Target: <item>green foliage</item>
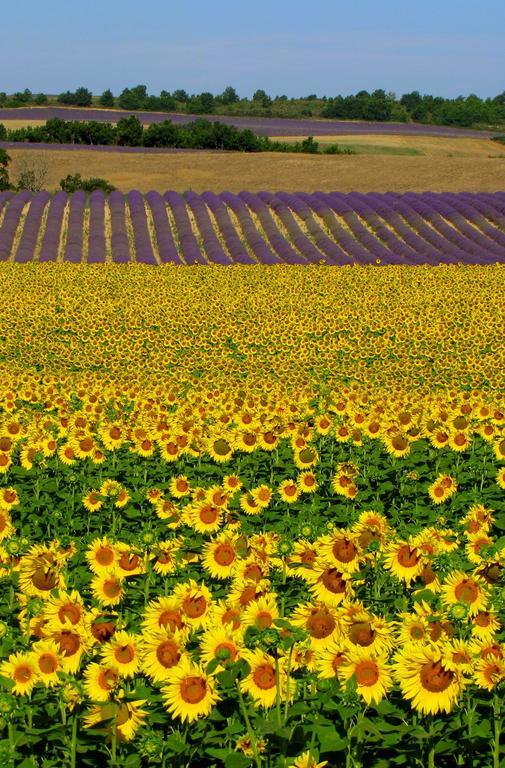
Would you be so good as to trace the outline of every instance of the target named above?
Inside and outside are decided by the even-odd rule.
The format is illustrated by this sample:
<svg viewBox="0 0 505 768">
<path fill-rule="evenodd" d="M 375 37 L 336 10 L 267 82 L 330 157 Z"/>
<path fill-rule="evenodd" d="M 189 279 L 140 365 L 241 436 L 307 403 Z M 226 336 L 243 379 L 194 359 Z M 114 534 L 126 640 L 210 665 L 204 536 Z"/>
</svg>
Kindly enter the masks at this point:
<svg viewBox="0 0 505 768">
<path fill-rule="evenodd" d="M 141 146 L 143 143 L 143 132 L 144 130 L 142 124 L 137 117 L 132 115 L 133 116 L 122 118 L 118 121 L 116 128 L 116 143 L 121 146 Z"/>
<path fill-rule="evenodd" d="M 5 150 L 0 148 L 0 191 L 5 191 L 11 189 L 8 170 L 8 164 L 10 161 L 10 157 Z M 0 123 L 0 127 L 4 127 L 1 125 Z M 1 131 L 0 134 L 1 137 Z"/>
<path fill-rule="evenodd" d="M 60 186 L 62 190 L 68 193 L 72 193 L 78 190 L 82 190 L 87 192 L 91 192 L 97 190 L 102 190 L 107 193 L 113 192 L 116 188 L 104 179 L 92 177 L 84 180 L 79 173 L 73 175 L 69 174 L 65 178 L 60 180 Z"/>
<path fill-rule="evenodd" d="M 91 106 L 92 102 L 92 93 L 86 88 L 81 85 L 75 92 L 67 91 L 58 95 L 57 101 L 62 104 L 83 107 Z"/>
<path fill-rule="evenodd" d="M 99 102 L 102 107 L 109 108 L 114 107 L 114 95 L 110 89 L 106 89 L 100 97 Z"/>
</svg>

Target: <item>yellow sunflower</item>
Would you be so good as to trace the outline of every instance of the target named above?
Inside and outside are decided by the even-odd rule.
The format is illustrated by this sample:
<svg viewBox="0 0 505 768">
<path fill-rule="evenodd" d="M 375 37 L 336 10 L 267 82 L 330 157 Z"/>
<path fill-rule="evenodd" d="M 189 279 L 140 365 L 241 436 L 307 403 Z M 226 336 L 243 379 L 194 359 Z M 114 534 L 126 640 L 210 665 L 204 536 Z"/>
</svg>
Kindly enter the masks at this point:
<svg viewBox="0 0 505 768">
<path fill-rule="evenodd" d="M 360 566 L 360 557 L 361 553 L 358 541 L 358 536 L 344 529 L 335 528 L 329 535 L 322 536 L 316 541 L 316 545 L 321 555 L 340 570 L 350 574 L 358 570 Z"/>
<path fill-rule="evenodd" d="M 280 616 L 276 600 L 275 595 L 269 594 L 252 601 L 247 605 L 242 613 L 241 620 L 244 627 L 254 627 L 259 630 L 263 630 L 271 627 L 276 619 Z"/>
<path fill-rule="evenodd" d="M 114 727 L 119 741 L 131 741 L 149 713 L 140 707 L 147 702 L 144 700 L 137 700 L 135 701 L 124 701 L 119 703 L 113 702 L 107 702 L 101 705 L 93 707 L 84 717 L 84 724 L 86 728 L 92 728 L 103 731 L 110 738 Z M 104 727 L 100 728 L 103 722 Z"/>
<path fill-rule="evenodd" d="M 105 702 L 109 700 L 121 683 L 121 677 L 117 669 L 108 665 L 91 662 L 86 667 L 83 674 L 84 680 L 84 690 L 89 699 L 94 702 Z"/>
<path fill-rule="evenodd" d="M 118 559 L 116 548 L 105 536 L 101 538 L 93 540 L 85 555 L 87 561 L 92 572 L 98 575 L 102 575 L 113 569 Z"/>
<path fill-rule="evenodd" d="M 47 687 L 51 687 L 61 682 L 57 673 L 62 671 L 62 665 L 60 655 L 60 650 L 56 642 L 52 639 L 44 639 L 35 643 L 32 647 L 30 655 L 37 671 L 38 679 Z"/>
<path fill-rule="evenodd" d="M 213 676 L 207 674 L 198 666 L 183 658 L 179 664 L 168 671 L 165 685 L 161 690 L 166 708 L 173 718 L 178 718 L 184 721 L 192 722 L 200 717 L 209 715 L 214 705 L 220 699 L 215 690 L 215 684 Z"/>
<path fill-rule="evenodd" d="M 155 682 L 164 682 L 167 678 L 168 671 L 179 663 L 185 653 L 185 649 L 183 641 L 183 635 L 177 632 L 173 633 L 166 629 L 159 629 L 143 634 L 142 661 L 142 671 Z"/>
<path fill-rule="evenodd" d="M 204 583 L 200 584 L 191 579 L 187 582 L 176 585 L 173 594 L 174 598 L 178 601 L 183 617 L 193 630 L 198 629 L 207 625 L 209 620 L 210 611 L 212 606 L 212 597 L 210 592 Z"/>
<path fill-rule="evenodd" d="M 332 679 L 337 676 L 338 668 L 347 661 L 348 644 L 343 638 L 338 640 L 332 640 L 324 646 L 320 648 L 316 651 L 316 668 L 319 679 Z"/>
<path fill-rule="evenodd" d="M 142 624 L 144 631 L 149 632 L 155 631 L 164 628 L 173 633 L 177 630 L 178 632 L 187 631 L 188 625 L 187 617 L 183 613 L 180 606 L 180 599 L 173 597 L 160 597 L 154 600 L 150 601 L 143 614 Z"/>
<path fill-rule="evenodd" d="M 140 667 L 141 653 L 141 643 L 139 637 L 131 633 L 122 630 L 116 632 L 109 642 L 102 647 L 101 652 L 101 659 L 103 664 L 108 666 L 116 668 L 122 677 L 133 677 Z"/>
<path fill-rule="evenodd" d="M 29 695 L 40 678 L 36 662 L 32 655 L 28 653 L 17 653 L 9 655 L 8 660 L 3 661 L 0 665 L 0 675 L 12 681 L 13 685 L 10 690 L 14 695 Z"/>
<path fill-rule="evenodd" d="M 326 646 L 330 641 L 338 639 L 340 634 L 340 630 L 335 610 L 334 608 L 323 603 L 305 603 L 298 606 L 292 614 L 291 621 L 294 625 L 302 628 L 309 634 L 311 646 L 316 650 Z"/>
<path fill-rule="evenodd" d="M 116 571 L 109 571 L 98 575 L 93 578 L 90 584 L 93 596 L 102 606 L 113 606 L 119 604 L 123 598 L 125 593 L 122 585 L 123 579 L 121 575 Z"/>
<path fill-rule="evenodd" d="M 395 542 L 390 544 L 386 551 L 384 561 L 384 568 L 391 571 L 399 580 L 403 581 L 408 585 L 419 576 L 423 569 L 424 563 L 420 553 L 415 545 L 404 540 L 397 539 Z"/>
<path fill-rule="evenodd" d="M 225 626 L 208 629 L 202 636 L 200 642 L 200 661 L 206 667 L 212 660 L 218 660 L 221 667 L 225 667 L 228 663 L 232 663 L 240 658 L 243 646 L 239 640 L 240 635 Z"/>
<path fill-rule="evenodd" d="M 236 543 L 237 539 L 235 535 L 228 532 L 224 532 L 202 546 L 202 566 L 214 579 L 225 579 L 232 576 L 236 567 L 238 560 L 238 555 Z"/>
<path fill-rule="evenodd" d="M 454 571 L 446 579 L 442 587 L 441 592 L 442 602 L 447 605 L 453 605 L 457 603 L 461 603 L 465 604 L 472 615 L 476 614 L 480 611 L 486 609 L 489 595 L 487 586 L 483 580 L 475 576 L 470 576 L 461 571 Z"/>
<path fill-rule="evenodd" d="M 398 652 L 395 657 L 395 674 L 403 696 L 410 701 L 413 708 L 427 715 L 443 712 L 449 713 L 457 702 L 466 683 L 461 671 L 448 669 L 443 665 L 442 651 L 436 646 L 407 645 Z"/>
<path fill-rule="evenodd" d="M 288 679 L 282 660 L 277 663 L 277 670 L 274 657 L 259 650 L 244 650 L 242 656 L 248 662 L 250 669 L 249 674 L 240 682 L 240 688 L 243 693 L 249 693 L 257 705 L 267 708 L 274 706 L 279 698 L 280 701 L 292 700 L 296 690 L 296 683 L 292 678 Z"/>
<path fill-rule="evenodd" d="M 324 761 L 318 762 L 316 757 L 310 751 L 306 751 L 300 755 L 294 760 L 292 764 L 292 768 L 324 768 L 328 765 L 328 761 Z"/>
<path fill-rule="evenodd" d="M 351 678 L 355 679 L 357 686 L 357 692 L 367 704 L 376 703 L 382 700 L 393 685 L 387 654 L 375 655 L 369 651 L 362 648 L 349 651 L 345 661 L 337 667 L 337 675 L 342 683 L 347 683 Z"/>
</svg>

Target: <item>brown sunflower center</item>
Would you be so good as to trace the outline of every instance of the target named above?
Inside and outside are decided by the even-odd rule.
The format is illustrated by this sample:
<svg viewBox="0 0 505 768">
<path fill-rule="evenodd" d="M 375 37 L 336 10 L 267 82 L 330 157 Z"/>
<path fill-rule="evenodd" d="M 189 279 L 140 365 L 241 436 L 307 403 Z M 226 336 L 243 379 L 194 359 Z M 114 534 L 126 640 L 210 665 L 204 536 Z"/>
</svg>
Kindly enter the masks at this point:
<svg viewBox="0 0 505 768">
<path fill-rule="evenodd" d="M 69 657 L 75 654 L 80 649 L 81 643 L 79 635 L 75 633 L 67 631 L 63 631 L 54 636 L 59 646 L 60 651 L 65 657 Z"/>
<path fill-rule="evenodd" d="M 454 678 L 454 673 L 451 671 L 444 668 L 440 662 L 429 661 L 421 666 L 420 677 L 422 685 L 426 690 L 435 693 L 440 693 L 448 689 Z"/>
<path fill-rule="evenodd" d="M 119 596 L 121 591 L 121 585 L 117 579 L 110 578 L 112 579 L 106 579 L 103 584 L 103 592 L 106 597 L 110 599 L 113 599 Z"/>
<path fill-rule="evenodd" d="M 253 681 L 257 687 L 263 690 L 268 690 L 276 686 L 276 677 L 275 668 L 269 663 L 259 664 L 254 670 L 253 675 Z"/>
<path fill-rule="evenodd" d="M 41 566 L 35 570 L 31 577 L 31 579 L 33 586 L 41 591 L 49 591 L 56 587 L 58 579 L 55 570 Z"/>
<path fill-rule="evenodd" d="M 379 672 L 377 664 L 372 661 L 365 660 L 358 663 L 355 669 L 356 678 L 358 685 L 365 686 L 373 686 L 379 681 Z"/>
<path fill-rule="evenodd" d="M 228 455 L 231 451 L 231 447 L 227 440 L 221 438 L 214 442 L 213 447 L 215 453 L 219 456 L 224 456 Z"/>
<path fill-rule="evenodd" d="M 205 698 L 207 691 L 206 681 L 202 678 L 197 676 L 188 676 L 181 681 L 180 688 L 180 694 L 183 701 L 189 704 L 198 704 Z"/>
<path fill-rule="evenodd" d="M 33 677 L 33 672 L 30 666 L 23 664 L 19 664 L 15 669 L 13 673 L 13 679 L 18 683 L 26 683 Z"/>
<path fill-rule="evenodd" d="M 224 624 L 231 623 L 233 629 L 238 629 L 240 625 L 240 612 L 235 609 L 227 609 L 224 613 L 222 617 L 222 623 Z"/>
<path fill-rule="evenodd" d="M 345 592 L 346 586 L 346 582 L 344 579 L 342 574 L 335 568 L 327 568 L 321 575 L 319 579 L 329 591 L 335 594 L 341 594 Z"/>
<path fill-rule="evenodd" d="M 373 643 L 376 635 L 376 631 L 371 626 L 369 622 L 355 622 L 350 626 L 348 634 L 351 641 L 355 644 L 363 647 L 367 647 Z"/>
<path fill-rule="evenodd" d="M 229 566 L 236 559 L 236 554 L 234 548 L 230 544 L 222 543 L 217 545 L 214 551 L 214 559 L 217 564 L 221 566 Z"/>
<path fill-rule="evenodd" d="M 136 554 L 126 552 L 121 555 L 119 561 L 119 565 L 121 569 L 127 571 L 132 571 L 139 567 L 140 561 L 140 557 Z"/>
<path fill-rule="evenodd" d="M 411 568 L 417 566 L 420 559 L 415 549 L 411 549 L 408 544 L 404 544 L 406 545 L 401 546 L 397 554 L 397 560 L 400 565 L 405 568 Z"/>
<path fill-rule="evenodd" d="M 117 646 L 114 651 L 114 656 L 117 661 L 122 664 L 128 664 L 132 662 L 135 658 L 135 650 L 133 646 L 129 644 Z"/>
<path fill-rule="evenodd" d="M 458 601 L 470 604 L 474 602 L 478 599 L 479 593 L 478 587 L 472 579 L 464 579 L 455 586 L 455 596 Z"/>
<path fill-rule="evenodd" d="M 58 659 L 54 654 L 50 653 L 44 653 L 39 656 L 38 662 L 39 668 L 42 674 L 53 674 L 57 670 L 58 666 Z"/>
<path fill-rule="evenodd" d="M 306 622 L 306 628 L 311 636 L 317 639 L 322 639 L 331 635 L 336 626 L 335 620 L 331 613 L 324 608 L 314 609 Z"/>
<path fill-rule="evenodd" d="M 352 561 L 356 557 L 357 549 L 352 541 L 345 538 L 341 538 L 334 542 L 332 550 L 335 559 L 341 562 L 348 563 Z"/>
<path fill-rule="evenodd" d="M 157 659 L 162 666 L 166 668 L 171 668 L 180 660 L 180 653 L 177 644 L 171 640 L 165 640 L 156 648 L 156 655 Z"/>
<path fill-rule="evenodd" d="M 211 524 L 215 523 L 219 516 L 219 509 L 210 505 L 206 505 L 200 509 L 199 516 L 201 521 L 205 524 Z"/>
<path fill-rule="evenodd" d="M 267 611 L 259 611 L 256 617 L 256 627 L 261 630 L 271 627 L 273 622 L 273 618 L 271 613 Z"/>
<path fill-rule="evenodd" d="M 114 560 L 114 550 L 109 546 L 102 546 L 97 549 L 95 555 L 95 559 L 98 564 L 104 566 L 108 566 L 112 564 Z"/>
<path fill-rule="evenodd" d="M 182 628 L 183 624 L 182 618 L 179 613 L 175 610 L 166 609 L 159 615 L 158 622 L 159 626 L 168 627 L 172 632 L 176 629 Z"/>
<path fill-rule="evenodd" d="M 491 615 L 487 612 L 479 612 L 474 618 L 475 624 L 480 627 L 488 627 L 491 623 Z"/>
<path fill-rule="evenodd" d="M 198 596 L 187 596 L 183 601 L 182 606 L 184 611 L 188 617 L 193 619 L 201 617 L 205 613 L 207 606 L 207 602 L 203 594 Z"/>
<path fill-rule="evenodd" d="M 68 603 L 60 607 L 58 611 L 58 616 L 61 622 L 63 623 L 68 619 L 69 622 L 74 625 L 80 620 L 81 616 L 81 610 L 79 606 L 72 603 Z"/>
<path fill-rule="evenodd" d="M 97 683 L 99 687 L 103 690 L 108 691 L 112 690 L 117 683 L 119 679 L 119 674 L 115 670 L 111 669 L 101 669 L 97 678 Z"/>
</svg>

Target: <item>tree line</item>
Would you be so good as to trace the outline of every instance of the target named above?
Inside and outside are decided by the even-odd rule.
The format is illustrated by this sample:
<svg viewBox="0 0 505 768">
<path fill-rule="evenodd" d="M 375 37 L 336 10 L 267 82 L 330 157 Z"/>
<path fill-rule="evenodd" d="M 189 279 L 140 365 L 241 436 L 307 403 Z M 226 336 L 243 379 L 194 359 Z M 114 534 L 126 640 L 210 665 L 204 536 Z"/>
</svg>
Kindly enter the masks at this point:
<svg viewBox="0 0 505 768">
<path fill-rule="evenodd" d="M 150 94 L 144 84 L 129 88 L 125 88 L 116 98 L 111 89 L 107 89 L 96 99 L 90 90 L 82 86 L 73 91 L 66 91 L 54 98 L 42 93 L 34 94 L 28 89 L 9 95 L 0 91 L 0 107 L 20 107 L 30 105 L 44 105 L 55 102 L 66 106 L 117 108 L 131 112 L 140 111 L 178 112 L 194 114 L 221 114 L 302 118 L 307 117 L 318 117 L 340 119 L 430 123 L 466 127 L 474 125 L 499 125 L 505 122 L 505 91 L 493 98 L 483 99 L 473 94 L 450 99 L 431 95 L 422 95 L 418 90 L 398 96 L 380 89 L 370 92 L 363 90 L 353 95 L 328 97 L 314 94 L 299 98 L 289 98 L 284 95 L 272 97 L 263 89 L 256 90 L 251 99 L 241 98 L 233 86 L 228 86 L 222 93 L 215 95 L 209 92 L 189 95 L 183 88 L 169 92 L 163 89 L 158 96 Z"/>
<path fill-rule="evenodd" d="M 174 124 L 170 119 L 144 127 L 136 115 L 131 115 L 120 119 L 116 124 L 94 121 L 67 121 L 57 118 L 50 119 L 42 126 L 31 126 L 9 130 L 0 122 L 0 141 L 38 143 L 96 145 L 114 145 L 119 146 L 222 150 L 248 152 L 276 151 L 281 152 L 296 152 L 314 154 L 353 154 L 352 150 L 332 144 L 323 147 L 311 137 L 295 142 L 286 142 L 276 141 L 264 136 L 259 136 L 249 129 L 240 129 L 233 126 L 201 118 L 186 124 Z"/>
</svg>

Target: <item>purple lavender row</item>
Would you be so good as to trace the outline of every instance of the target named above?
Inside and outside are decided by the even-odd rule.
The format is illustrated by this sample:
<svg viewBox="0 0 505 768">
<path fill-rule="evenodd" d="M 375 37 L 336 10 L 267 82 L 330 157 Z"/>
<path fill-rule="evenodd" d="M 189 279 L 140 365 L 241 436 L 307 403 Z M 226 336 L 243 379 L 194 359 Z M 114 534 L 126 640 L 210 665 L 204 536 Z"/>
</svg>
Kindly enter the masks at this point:
<svg viewBox="0 0 505 768">
<path fill-rule="evenodd" d="M 109 207 L 111 223 L 111 248 L 113 261 L 117 263 L 126 263 L 131 260 L 130 247 L 126 227 L 126 221 L 125 200 L 124 195 L 117 191 L 113 191 L 109 197 Z"/>
<path fill-rule="evenodd" d="M 14 193 L 11 191 L 2 191 L 4 192 L 0 192 L 0 216 L 3 210 L 3 209 L 9 200 L 10 200 Z"/>
<path fill-rule="evenodd" d="M 155 191 L 149 191 L 146 195 L 146 199 L 150 207 L 154 224 L 158 250 L 159 255 L 162 263 L 182 264 L 169 224 L 165 203 L 161 195 Z"/>
<path fill-rule="evenodd" d="M 177 230 L 178 236 L 182 249 L 182 255 L 187 265 L 207 263 L 201 251 L 198 243 L 192 229 L 184 199 L 177 193 L 173 191 L 169 191 L 163 196 L 171 210 Z"/>
<path fill-rule="evenodd" d="M 314 263 L 326 262 L 325 254 L 316 248 L 312 242 L 302 231 L 288 207 L 281 199 L 269 192 L 265 191 L 259 191 L 258 196 L 269 209 L 273 210 L 282 222 L 288 233 L 290 240 L 296 248 L 309 262 Z M 331 259 L 329 263 L 334 263 Z"/>
<path fill-rule="evenodd" d="M 31 193 L 27 191 L 23 191 L 8 200 L 7 207 L 0 231 L 0 261 L 6 261 L 9 259 L 19 222 L 25 205 L 31 198 Z"/>
<path fill-rule="evenodd" d="M 483 217 L 486 222 L 491 221 L 493 232 L 498 228 L 505 231 L 505 204 L 501 207 L 498 200 L 494 200 L 494 196 L 490 195 L 486 197 L 484 194 L 474 193 L 461 193 L 453 196 L 455 198 L 462 203 L 466 203 L 469 205 Z"/>
<path fill-rule="evenodd" d="M 103 190 L 95 190 L 90 194 L 89 203 L 89 227 L 88 248 L 87 263 L 104 263 L 106 259 L 105 219 L 105 196 Z"/>
<path fill-rule="evenodd" d="M 317 246 L 324 255 L 328 263 L 338 265 L 350 265 L 354 263 L 353 259 L 345 251 L 338 243 L 328 237 L 321 226 L 316 220 L 312 211 L 306 203 L 302 200 L 301 196 L 292 193 L 278 192 L 275 197 L 284 203 L 298 216 L 302 219 L 308 231 L 315 241 Z"/>
<path fill-rule="evenodd" d="M 52 199 L 49 207 L 45 230 L 42 242 L 39 259 L 41 262 L 50 261 L 57 261 L 62 226 L 65 209 L 68 199 L 66 192 L 59 191 Z"/>
<path fill-rule="evenodd" d="M 437 250 L 426 240 L 421 237 L 416 230 L 406 224 L 404 219 L 400 215 L 391 205 L 385 202 L 384 195 L 376 193 L 367 193 L 366 195 L 362 195 L 373 210 L 383 219 L 388 222 L 398 235 L 404 242 L 416 255 L 414 263 L 418 263 L 434 265 L 438 265 L 442 256 L 442 252 Z"/>
<path fill-rule="evenodd" d="M 366 195 L 355 193 L 350 193 L 347 197 L 357 215 L 367 223 L 373 230 L 380 243 L 392 254 L 398 258 L 397 264 L 420 264 L 424 261 L 423 256 L 402 239 L 397 232 L 386 226 L 386 220 L 389 225 L 390 223 L 387 218 L 383 219 L 379 216 L 373 204 L 373 200 L 369 201 Z"/>
<path fill-rule="evenodd" d="M 36 246 L 39 238 L 43 214 L 50 197 L 49 192 L 39 192 L 31 200 L 27 215 L 25 219 L 23 229 L 16 252 L 14 256 L 14 260 L 19 263 L 26 263 L 34 259 Z"/>
<path fill-rule="evenodd" d="M 223 249 L 216 235 L 209 216 L 205 203 L 200 196 L 190 190 L 184 194 L 184 198 L 191 209 L 202 238 L 204 250 L 210 263 L 221 265 L 229 265 L 233 263 L 232 259 Z"/>
<path fill-rule="evenodd" d="M 217 195 L 209 191 L 202 193 L 202 198 L 212 212 L 216 220 L 221 235 L 225 241 L 228 250 L 232 258 L 234 263 L 243 264 L 252 264 L 256 263 L 247 251 L 233 224 L 227 208 L 223 202 Z"/>
<path fill-rule="evenodd" d="M 74 263 L 80 263 L 83 256 L 83 233 L 84 215 L 86 203 L 86 193 L 83 191 L 76 191 L 71 195 L 69 206 L 69 213 L 67 227 L 67 234 L 64 255 L 64 261 L 68 261 Z"/>
<path fill-rule="evenodd" d="M 228 205 L 237 217 L 245 237 L 250 248 L 260 263 L 265 264 L 279 264 L 283 262 L 276 253 L 270 249 L 256 227 L 247 206 L 243 200 L 235 194 L 228 192 L 221 193 L 221 198 L 226 205 Z"/>
<path fill-rule="evenodd" d="M 135 190 L 130 192 L 127 196 L 133 228 L 135 249 L 135 262 L 153 265 L 158 263 L 154 254 L 150 237 L 145 208 L 144 197 L 139 191 Z"/>
<path fill-rule="evenodd" d="M 240 192 L 240 197 L 258 217 L 263 228 L 272 247 L 278 254 L 283 262 L 290 264 L 307 264 L 308 262 L 306 258 L 295 250 L 281 233 L 278 228 L 267 206 L 258 196 L 248 192 Z"/>
</svg>

